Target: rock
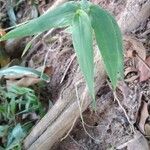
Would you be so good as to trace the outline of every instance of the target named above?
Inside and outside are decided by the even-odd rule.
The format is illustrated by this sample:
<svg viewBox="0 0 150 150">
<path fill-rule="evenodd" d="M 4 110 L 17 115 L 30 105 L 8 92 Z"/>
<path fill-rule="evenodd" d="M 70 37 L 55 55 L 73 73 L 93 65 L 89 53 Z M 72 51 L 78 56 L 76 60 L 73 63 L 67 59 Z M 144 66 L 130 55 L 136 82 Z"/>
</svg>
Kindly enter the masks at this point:
<svg viewBox="0 0 150 150">
<path fill-rule="evenodd" d="M 23 39 L 10 39 L 6 41 L 5 44 L 5 50 L 11 58 L 19 58 L 21 55 L 24 49 Z"/>
</svg>

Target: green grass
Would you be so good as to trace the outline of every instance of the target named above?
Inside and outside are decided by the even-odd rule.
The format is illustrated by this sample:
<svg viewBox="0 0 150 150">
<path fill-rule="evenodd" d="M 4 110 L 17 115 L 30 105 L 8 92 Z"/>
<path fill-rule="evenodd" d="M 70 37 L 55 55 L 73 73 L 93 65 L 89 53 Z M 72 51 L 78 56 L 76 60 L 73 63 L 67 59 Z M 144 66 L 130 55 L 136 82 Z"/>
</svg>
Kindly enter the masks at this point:
<svg viewBox="0 0 150 150">
<path fill-rule="evenodd" d="M 31 128 L 33 124 L 33 120 L 32 119 L 24 118 L 26 114 L 26 116 L 33 113 L 37 115 L 38 116 L 42 116 L 44 113 L 42 106 L 35 94 L 34 90 L 33 90 L 29 88 L 13 86 L 7 89 L 4 87 L 0 87 L 0 137 L 1 145 L 1 149 L 2 147 L 7 150 L 11 149 L 15 150 L 20 150 L 21 148 L 22 142 L 24 138 L 27 134 L 28 132 Z"/>
</svg>

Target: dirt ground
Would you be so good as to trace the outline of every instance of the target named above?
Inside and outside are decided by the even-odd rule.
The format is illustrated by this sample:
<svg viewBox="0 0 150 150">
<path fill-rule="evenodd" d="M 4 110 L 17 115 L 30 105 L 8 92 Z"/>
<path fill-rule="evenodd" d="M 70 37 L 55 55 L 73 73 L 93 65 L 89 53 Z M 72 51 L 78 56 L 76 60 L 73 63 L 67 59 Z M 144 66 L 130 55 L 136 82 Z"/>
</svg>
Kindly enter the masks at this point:
<svg viewBox="0 0 150 150">
<path fill-rule="evenodd" d="M 113 91 L 112 93 L 108 77 L 106 79 L 99 90 L 96 95 L 97 111 L 93 112 L 92 106 L 89 106 L 87 110 L 83 114 L 83 121 L 80 117 L 74 125 L 73 129 L 63 141 L 58 142 L 53 146 L 52 150 L 92 150 L 121 149 L 126 150 L 124 149 L 134 150 L 144 148 L 139 146 L 139 138 L 146 146 L 145 142 L 149 142 L 150 130 L 150 121 L 149 117 L 150 109 L 149 105 L 150 93 L 150 74 L 148 69 L 143 65 L 143 61 L 150 65 L 149 49 L 150 47 L 150 18 L 148 18 L 143 22 L 138 27 L 124 35 L 124 43 L 125 51 L 124 70 L 125 80 L 119 83 L 116 93 L 117 97 L 117 100 L 115 100 Z M 45 91 L 41 94 L 43 98 L 48 100 L 43 103 L 48 103 L 49 99 L 51 103 L 48 109 L 52 107 L 58 99 L 63 88 L 67 85 L 69 80 L 71 82 L 73 75 L 76 71 L 78 65 L 75 57 L 70 35 L 65 29 L 58 29 L 40 35 L 34 42 L 30 50 L 30 51 L 24 59 L 25 65 L 35 68 L 42 66 L 45 61 L 45 66 L 49 68 L 50 72 L 51 82 L 45 87 Z M 106 9 L 115 16 L 118 21 L 121 17 L 121 13 L 126 9 L 127 0 L 117 1 L 119 0 L 93 0 L 94 3 L 99 5 Z M 36 17 L 36 15 L 31 4 L 24 2 L 21 3 L 16 10 L 18 23 L 22 22 L 30 18 Z M 3 19 L 0 22 L 1 27 L 5 28 L 10 26 L 10 20 L 9 20 L 4 7 L 1 15 Z M 39 1 L 38 10 L 41 13 L 53 4 L 53 1 Z M 123 145 L 129 141 L 132 141 L 132 146 Z M 33 16 L 28 15 L 27 11 L 32 12 Z M 135 49 L 138 53 L 138 56 L 134 56 Z M 69 66 L 67 72 L 64 77 L 65 70 Z M 31 40 L 30 36 L 26 41 Z M 136 22 L 136 17 L 133 13 L 133 18 L 135 17 Z M 44 39 L 44 45 L 43 43 L 41 39 Z M 0 0 L 1 4 L 4 1 Z"/>
</svg>

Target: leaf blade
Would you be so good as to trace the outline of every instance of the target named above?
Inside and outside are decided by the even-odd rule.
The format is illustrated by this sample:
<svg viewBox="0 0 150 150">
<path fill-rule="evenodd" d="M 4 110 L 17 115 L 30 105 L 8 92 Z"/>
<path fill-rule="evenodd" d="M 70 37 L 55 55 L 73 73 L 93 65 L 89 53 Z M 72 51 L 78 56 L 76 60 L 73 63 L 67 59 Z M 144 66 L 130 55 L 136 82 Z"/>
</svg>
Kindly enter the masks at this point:
<svg viewBox="0 0 150 150">
<path fill-rule="evenodd" d="M 81 10 L 80 12 L 76 14 L 73 21 L 72 30 L 72 36 L 74 48 L 76 52 L 77 57 L 80 68 L 83 74 L 89 89 L 90 93 L 91 94 L 93 99 L 95 99 L 94 86 L 94 74 L 93 67 L 94 69 L 93 56 L 93 50 L 92 41 L 93 43 L 92 34 L 92 29 L 90 21 L 88 16 L 85 12 Z"/>
<path fill-rule="evenodd" d="M 4 36 L 0 39 L 0 41 L 6 40 L 10 38 L 17 38 L 32 35 L 34 35 L 38 33 L 43 32 L 50 29 L 54 27 L 58 27 L 68 25 L 72 19 L 73 14 L 75 13 L 79 6 L 79 4 L 74 2 L 68 2 L 60 6 L 55 9 L 44 14 L 38 18 L 32 20 L 25 24 L 24 24 L 9 32 Z"/>
<path fill-rule="evenodd" d="M 106 71 L 110 79 L 113 86 L 113 88 L 115 88 L 117 84 L 118 75 L 118 71 L 122 77 L 123 75 L 123 50 L 121 33 L 116 21 L 115 20 L 111 15 L 104 10 L 98 6 L 94 5 L 91 5 L 90 11 L 91 23 L 95 33 L 97 43 L 105 65 Z"/>
<path fill-rule="evenodd" d="M 49 81 L 49 77 L 45 74 L 42 74 L 41 72 L 34 69 L 28 67 L 16 66 L 11 66 L 13 67 L 5 68 L 1 69 L 0 72 L 0 77 L 5 76 L 10 76 L 8 77 L 14 76 L 12 77 L 16 76 L 14 77 L 21 76 L 30 76 L 37 77 L 41 77 L 42 79 L 43 80 L 48 82 Z"/>
</svg>

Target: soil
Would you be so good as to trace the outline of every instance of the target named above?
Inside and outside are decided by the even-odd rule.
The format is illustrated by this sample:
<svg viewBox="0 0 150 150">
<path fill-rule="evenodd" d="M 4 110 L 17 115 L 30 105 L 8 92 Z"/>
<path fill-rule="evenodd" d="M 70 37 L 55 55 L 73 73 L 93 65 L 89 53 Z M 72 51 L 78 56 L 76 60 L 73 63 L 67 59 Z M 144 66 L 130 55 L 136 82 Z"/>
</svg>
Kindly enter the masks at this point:
<svg viewBox="0 0 150 150">
<path fill-rule="evenodd" d="M 120 83 L 117 89 L 116 94 L 121 104 L 122 105 L 118 105 L 118 101 L 114 99 L 114 94 L 110 87 L 109 79 L 106 79 L 103 84 L 97 93 L 96 97 L 97 109 L 96 114 L 93 110 L 92 104 L 83 114 L 83 119 L 78 119 L 75 124 L 73 129 L 69 135 L 62 141 L 58 142 L 53 146 L 52 150 L 95 150 L 116 149 L 120 146 L 134 138 L 134 133 L 132 123 L 134 126 L 136 131 L 142 132 L 139 126 L 139 121 L 141 110 L 141 105 L 142 101 L 148 102 L 150 97 L 150 84 L 149 77 L 147 80 L 140 82 L 139 63 L 139 59 L 134 57 L 128 57 L 127 55 L 129 52 L 134 50 L 134 45 L 139 45 L 136 43 L 141 43 L 144 48 L 144 52 L 140 49 L 140 56 L 145 60 L 144 56 L 147 57 L 149 56 L 149 50 L 150 46 L 149 39 L 149 35 L 148 31 L 150 27 L 149 17 L 147 20 L 138 27 L 128 34 L 128 36 L 124 42 L 125 44 L 125 65 L 125 81 Z M 71 82 L 73 75 L 77 71 L 78 66 L 76 58 L 74 58 L 67 72 L 64 77 L 64 73 L 69 65 L 71 60 L 74 56 L 74 52 L 70 34 L 66 32 L 66 29 L 58 29 L 50 32 L 49 34 L 45 33 L 39 36 L 34 42 L 33 46 L 31 47 L 30 51 L 24 59 L 26 65 L 35 68 L 37 68 L 43 65 L 44 61 L 46 61 L 45 66 L 48 67 L 51 80 L 51 82 L 46 85 L 45 89 L 41 94 L 43 98 L 50 100 L 52 105 L 59 99 L 62 89 L 67 86 L 68 82 Z M 116 19 L 119 20 L 126 6 L 127 0 L 117 1 L 119 0 L 93 0 L 94 3 L 99 5 L 106 9 L 111 13 L 116 16 Z M 38 13 L 43 13 L 41 7 L 45 9 L 45 10 L 52 5 L 53 2 L 45 1 L 39 1 Z M 9 19 L 4 8 L 2 11 L 4 18 L 0 23 L 1 27 L 5 28 L 10 26 Z M 24 11 L 31 9 L 31 4 L 25 1 L 20 5 L 24 8 L 22 9 L 17 8 L 15 12 L 23 14 Z M 17 18 L 18 22 L 22 22 L 26 20 L 32 16 L 28 16 L 24 17 Z M 126 74 L 127 69 L 132 67 L 132 70 Z M 132 38 L 135 42 L 130 42 Z M 147 124 L 150 124 L 150 122 L 146 120 Z M 29 41 L 30 37 L 25 40 Z M 128 115 L 126 117 L 125 111 Z M 124 110 L 120 107 L 123 106 Z M 137 70 L 133 71 L 133 68 Z M 49 103 L 47 101 L 43 103 Z"/>
</svg>

